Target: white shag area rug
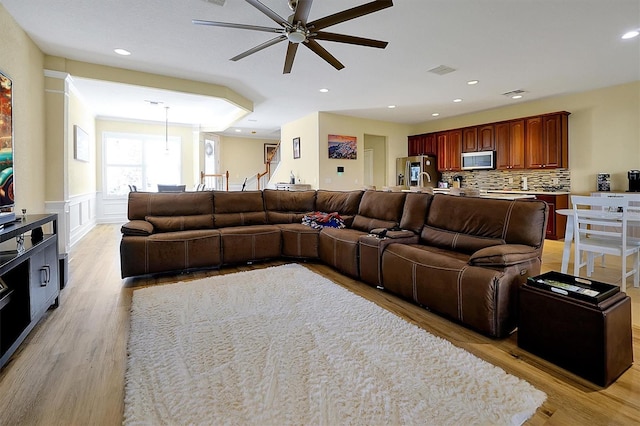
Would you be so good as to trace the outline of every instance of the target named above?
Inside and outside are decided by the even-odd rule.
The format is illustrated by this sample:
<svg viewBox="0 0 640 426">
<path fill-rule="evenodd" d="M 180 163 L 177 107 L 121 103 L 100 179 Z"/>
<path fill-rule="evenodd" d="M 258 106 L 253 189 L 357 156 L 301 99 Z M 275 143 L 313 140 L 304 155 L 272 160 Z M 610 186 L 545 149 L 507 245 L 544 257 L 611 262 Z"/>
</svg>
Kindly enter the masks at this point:
<svg viewBox="0 0 640 426">
<path fill-rule="evenodd" d="M 425 425 L 498 425 L 521 424 L 532 415 L 547 396 L 526 382 L 429 333 L 300 265 L 292 264 L 134 291 L 126 377 L 124 421 L 125 425 L 288 425 Z"/>
</svg>

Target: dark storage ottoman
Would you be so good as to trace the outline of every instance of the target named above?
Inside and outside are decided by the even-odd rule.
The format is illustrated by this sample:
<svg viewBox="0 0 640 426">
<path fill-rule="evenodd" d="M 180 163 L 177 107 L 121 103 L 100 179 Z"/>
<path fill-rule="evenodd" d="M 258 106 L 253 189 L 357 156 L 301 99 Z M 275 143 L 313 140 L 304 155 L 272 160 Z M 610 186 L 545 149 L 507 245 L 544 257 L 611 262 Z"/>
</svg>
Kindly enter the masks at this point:
<svg viewBox="0 0 640 426">
<path fill-rule="evenodd" d="M 586 288 L 597 290 L 598 296 L 592 297 L 556 286 L 547 286 L 539 284 L 541 278 L 578 286 L 582 280 L 569 275 L 552 272 L 531 278 L 520 288 L 519 303 L 518 346 L 600 386 L 606 387 L 616 380 L 622 373 L 632 365 L 633 357 L 631 323 L 631 300 L 625 293 L 619 292 L 618 287 L 593 281 Z"/>
</svg>

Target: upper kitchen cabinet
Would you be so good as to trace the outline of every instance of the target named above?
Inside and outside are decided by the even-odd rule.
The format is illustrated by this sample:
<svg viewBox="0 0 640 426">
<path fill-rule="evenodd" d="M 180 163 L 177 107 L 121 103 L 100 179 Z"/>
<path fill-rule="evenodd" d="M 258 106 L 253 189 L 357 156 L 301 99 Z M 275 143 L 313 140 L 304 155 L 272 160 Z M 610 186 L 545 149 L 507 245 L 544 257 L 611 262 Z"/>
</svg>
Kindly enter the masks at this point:
<svg viewBox="0 0 640 426">
<path fill-rule="evenodd" d="M 490 151 L 495 150 L 495 145 L 494 126 L 495 125 L 491 124 L 486 125 L 478 126 L 478 151 Z"/>
<path fill-rule="evenodd" d="M 550 168 L 568 168 L 568 112 L 559 112 L 540 116 L 527 118 L 526 123 L 526 167 L 531 169 Z"/>
<path fill-rule="evenodd" d="M 462 134 L 462 152 L 473 152 L 478 151 L 478 127 L 471 127 L 463 129 Z"/>
<path fill-rule="evenodd" d="M 496 123 L 495 128 L 496 169 L 521 169 L 525 168 L 525 120 L 521 119 L 506 122 Z"/>
<path fill-rule="evenodd" d="M 408 137 L 408 156 L 427 155 L 433 156 L 437 155 L 437 151 L 436 134 L 423 134 L 421 135 L 414 135 Z"/>
<path fill-rule="evenodd" d="M 494 124 L 488 124 L 486 125 L 476 126 L 463 129 L 462 144 L 462 152 L 491 151 L 495 150 L 494 128 Z"/>
<path fill-rule="evenodd" d="M 438 171 L 457 171 L 461 170 L 461 157 L 463 133 L 462 129 L 450 130 L 452 131 L 442 132 L 437 134 L 437 154 Z"/>
</svg>

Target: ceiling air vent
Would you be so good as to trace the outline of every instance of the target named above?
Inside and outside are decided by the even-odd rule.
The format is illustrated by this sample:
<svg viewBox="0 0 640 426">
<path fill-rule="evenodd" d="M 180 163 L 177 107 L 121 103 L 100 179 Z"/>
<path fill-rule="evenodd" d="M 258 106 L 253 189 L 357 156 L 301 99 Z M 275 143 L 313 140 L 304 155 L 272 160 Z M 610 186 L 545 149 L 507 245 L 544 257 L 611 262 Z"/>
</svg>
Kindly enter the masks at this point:
<svg viewBox="0 0 640 426">
<path fill-rule="evenodd" d="M 438 66 L 427 71 L 438 75 L 444 75 L 455 71 L 457 70 L 453 68 L 445 65 L 442 65 Z"/>
<path fill-rule="evenodd" d="M 503 93 L 502 95 L 504 96 L 511 97 L 524 94 L 526 91 L 519 89 L 517 90 L 515 90 Z"/>
<path fill-rule="evenodd" d="M 226 0 L 203 0 L 203 1 L 214 4 L 221 6 L 223 6 L 224 5 Z"/>
</svg>

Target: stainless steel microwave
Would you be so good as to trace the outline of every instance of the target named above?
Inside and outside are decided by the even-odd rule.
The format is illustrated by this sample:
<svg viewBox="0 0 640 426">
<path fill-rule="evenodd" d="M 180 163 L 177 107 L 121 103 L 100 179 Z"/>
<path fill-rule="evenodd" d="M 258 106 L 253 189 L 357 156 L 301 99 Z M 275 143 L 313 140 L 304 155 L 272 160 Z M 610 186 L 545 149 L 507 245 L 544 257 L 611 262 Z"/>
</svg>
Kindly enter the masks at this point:
<svg viewBox="0 0 640 426">
<path fill-rule="evenodd" d="M 462 170 L 472 170 L 495 169 L 495 151 L 481 151 L 479 152 L 472 152 L 462 153 L 461 163 L 462 167 Z"/>
</svg>

